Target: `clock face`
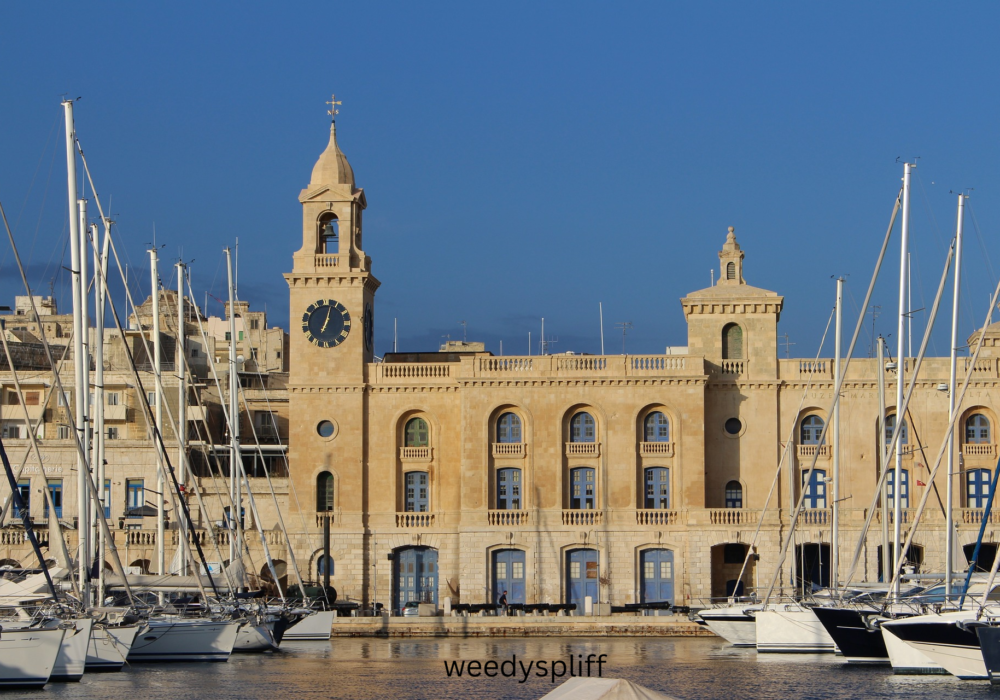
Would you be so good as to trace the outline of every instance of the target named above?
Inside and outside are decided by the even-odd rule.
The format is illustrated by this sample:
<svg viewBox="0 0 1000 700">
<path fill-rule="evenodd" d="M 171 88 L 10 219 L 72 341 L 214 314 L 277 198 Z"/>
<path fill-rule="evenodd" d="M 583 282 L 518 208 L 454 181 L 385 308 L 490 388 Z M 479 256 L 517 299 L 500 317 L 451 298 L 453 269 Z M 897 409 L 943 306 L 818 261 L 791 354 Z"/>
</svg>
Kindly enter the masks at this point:
<svg viewBox="0 0 1000 700">
<path fill-rule="evenodd" d="M 327 348 L 339 345 L 347 338 L 351 325 L 351 320 L 348 310 L 341 304 L 333 300 L 321 300 L 309 305 L 302 317 L 302 329 L 309 341 L 318 346 Z"/>
<path fill-rule="evenodd" d="M 371 351 L 373 347 L 374 324 L 372 304 L 366 302 L 363 317 L 363 329 L 365 346 L 366 350 Z"/>
</svg>

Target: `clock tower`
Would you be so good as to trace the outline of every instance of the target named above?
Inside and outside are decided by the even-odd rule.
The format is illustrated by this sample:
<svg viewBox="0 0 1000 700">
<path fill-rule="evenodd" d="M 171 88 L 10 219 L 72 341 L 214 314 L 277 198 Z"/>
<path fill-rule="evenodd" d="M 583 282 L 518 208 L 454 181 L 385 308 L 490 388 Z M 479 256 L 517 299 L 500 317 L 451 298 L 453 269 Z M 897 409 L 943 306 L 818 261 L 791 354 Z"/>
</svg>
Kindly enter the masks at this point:
<svg viewBox="0 0 1000 700">
<path fill-rule="evenodd" d="M 284 275 L 290 290 L 289 434 L 291 475 L 295 483 L 301 509 L 328 511 L 355 510 L 359 525 L 362 504 L 361 490 L 364 449 L 366 367 L 374 358 L 374 294 L 381 283 L 371 274 L 371 260 L 363 250 L 362 216 L 367 204 L 364 191 L 356 187 L 353 170 L 337 141 L 335 118 L 339 102 L 332 98 L 329 143 L 314 165 L 308 186 L 298 195 L 303 210 L 302 247 L 294 253 L 292 271 Z M 319 507 L 309 496 L 317 487 L 317 481 L 332 477 L 332 495 Z"/>
</svg>

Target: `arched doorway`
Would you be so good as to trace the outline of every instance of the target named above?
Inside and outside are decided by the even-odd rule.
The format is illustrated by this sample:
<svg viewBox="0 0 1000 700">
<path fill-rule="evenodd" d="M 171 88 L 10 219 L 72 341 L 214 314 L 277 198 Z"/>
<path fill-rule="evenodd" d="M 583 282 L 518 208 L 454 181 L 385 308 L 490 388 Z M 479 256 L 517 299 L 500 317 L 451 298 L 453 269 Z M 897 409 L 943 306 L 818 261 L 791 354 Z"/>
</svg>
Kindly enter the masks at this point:
<svg viewBox="0 0 1000 700">
<path fill-rule="evenodd" d="M 393 608 L 398 611 L 407 603 L 412 601 L 438 604 L 438 550 L 428 547 L 406 547 L 395 550 L 393 561 Z"/>
<path fill-rule="evenodd" d="M 641 552 L 640 559 L 640 570 L 642 578 L 640 590 L 642 603 L 663 602 L 674 602 L 674 562 L 673 552 L 668 549 L 648 549 Z"/>
<path fill-rule="evenodd" d="M 826 588 L 830 585 L 830 545 L 823 543 L 806 543 L 795 546 L 796 566 L 796 578 L 795 587 L 797 591 L 805 591 L 805 593 Z"/>
<path fill-rule="evenodd" d="M 713 546 L 711 550 L 712 574 L 712 584 L 711 597 L 719 599 L 747 595 L 747 590 L 753 588 L 756 560 L 752 556 L 744 568 L 749 545 L 741 543 L 726 543 Z M 742 570 L 743 576 L 739 578 Z"/>
<path fill-rule="evenodd" d="M 988 572 L 990 571 L 998 549 L 998 544 L 994 543 L 982 542 L 976 564 L 976 571 L 983 572 Z M 975 542 L 963 545 L 963 552 L 968 563 L 971 564 L 976 545 Z"/>
<path fill-rule="evenodd" d="M 922 545 L 912 544 L 908 552 L 903 555 L 904 566 L 914 566 L 914 573 L 920 573 L 920 568 L 923 561 L 924 549 Z M 882 581 L 883 563 L 883 550 L 882 545 L 878 545 L 876 554 L 878 571 L 877 569 L 878 581 Z M 891 543 L 888 549 L 890 561 L 893 555 L 893 547 Z M 989 566 L 992 562 L 991 558 L 985 570 L 989 571 Z M 968 550 L 970 555 L 972 550 Z M 891 570 L 891 562 L 889 567 Z"/>
<path fill-rule="evenodd" d="M 487 602 L 495 603 L 506 590 L 508 604 L 525 604 L 525 551 L 516 549 L 495 550 L 492 555 L 493 589 L 493 599 Z"/>
<path fill-rule="evenodd" d="M 585 611 L 585 598 L 589 595 L 594 603 L 599 601 L 599 556 L 597 550 L 591 549 L 575 549 L 569 551 L 566 558 L 567 572 L 566 603 L 577 605 L 574 615 L 583 615 Z"/>
</svg>

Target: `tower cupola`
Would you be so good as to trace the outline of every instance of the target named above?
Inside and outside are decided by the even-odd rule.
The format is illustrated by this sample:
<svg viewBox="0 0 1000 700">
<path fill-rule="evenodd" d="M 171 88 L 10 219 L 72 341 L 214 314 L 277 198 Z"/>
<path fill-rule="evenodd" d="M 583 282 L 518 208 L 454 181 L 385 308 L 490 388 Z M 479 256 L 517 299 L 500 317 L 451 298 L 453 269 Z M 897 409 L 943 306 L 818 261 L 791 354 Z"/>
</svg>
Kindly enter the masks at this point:
<svg viewBox="0 0 1000 700">
<path fill-rule="evenodd" d="M 353 170 L 346 157 L 339 147 L 336 137 L 336 122 L 332 119 L 330 129 L 330 137 L 328 145 L 319 158 L 313 168 L 309 185 L 349 185 L 352 189 L 356 186 Z"/>
<path fill-rule="evenodd" d="M 719 285 L 746 285 L 742 271 L 742 265 L 744 254 L 736 240 L 734 227 L 730 226 L 728 230 L 727 239 L 721 251 L 719 251 L 720 269 Z"/>
</svg>

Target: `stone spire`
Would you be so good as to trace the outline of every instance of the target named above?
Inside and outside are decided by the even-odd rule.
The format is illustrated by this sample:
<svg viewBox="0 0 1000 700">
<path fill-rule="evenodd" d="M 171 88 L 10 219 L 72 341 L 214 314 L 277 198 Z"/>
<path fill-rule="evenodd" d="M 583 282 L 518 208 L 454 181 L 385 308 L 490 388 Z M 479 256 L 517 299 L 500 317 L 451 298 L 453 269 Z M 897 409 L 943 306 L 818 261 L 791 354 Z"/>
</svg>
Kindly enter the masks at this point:
<svg viewBox="0 0 1000 700">
<path fill-rule="evenodd" d="M 728 229 L 727 240 L 719 254 L 720 262 L 720 274 L 717 285 L 746 285 L 742 271 L 742 265 L 744 254 L 736 240 L 734 227 L 730 226 Z"/>
<path fill-rule="evenodd" d="M 336 105 L 340 103 L 334 100 L 330 111 L 331 117 L 330 139 L 327 147 L 317 161 L 313 169 L 309 186 L 320 185 L 335 185 L 340 184 L 349 185 L 353 191 L 355 182 L 353 170 L 346 157 L 339 148 L 336 138 L 336 130 L 335 117 L 337 112 Z"/>
</svg>

